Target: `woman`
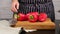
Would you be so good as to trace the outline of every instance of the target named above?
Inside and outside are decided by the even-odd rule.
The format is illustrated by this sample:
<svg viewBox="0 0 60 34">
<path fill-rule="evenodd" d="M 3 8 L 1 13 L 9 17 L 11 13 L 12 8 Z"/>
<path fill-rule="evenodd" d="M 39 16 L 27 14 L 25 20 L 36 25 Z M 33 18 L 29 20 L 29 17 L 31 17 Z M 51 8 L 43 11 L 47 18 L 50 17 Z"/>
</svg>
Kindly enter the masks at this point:
<svg viewBox="0 0 60 34">
<path fill-rule="evenodd" d="M 54 23 L 55 19 L 54 8 L 52 0 L 12 0 L 12 8 L 11 8 L 13 12 L 16 12 L 18 8 L 19 9 L 18 12 L 19 14 L 19 12 L 21 13 L 28 14 L 26 13 L 37 11 L 39 13 L 44 12 L 49 16 L 47 17 L 51 18 L 51 19 Z"/>
</svg>

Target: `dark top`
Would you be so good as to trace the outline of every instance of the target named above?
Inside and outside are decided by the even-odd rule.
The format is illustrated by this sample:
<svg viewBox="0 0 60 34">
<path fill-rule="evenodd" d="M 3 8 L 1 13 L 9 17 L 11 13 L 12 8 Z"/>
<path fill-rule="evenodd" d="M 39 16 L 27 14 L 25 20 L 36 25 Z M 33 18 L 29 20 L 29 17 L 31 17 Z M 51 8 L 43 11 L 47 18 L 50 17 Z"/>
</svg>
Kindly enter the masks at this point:
<svg viewBox="0 0 60 34">
<path fill-rule="evenodd" d="M 20 4 L 21 3 L 27 3 L 32 4 L 39 3 L 43 4 L 42 3 L 52 2 L 52 0 L 18 0 Z"/>
</svg>

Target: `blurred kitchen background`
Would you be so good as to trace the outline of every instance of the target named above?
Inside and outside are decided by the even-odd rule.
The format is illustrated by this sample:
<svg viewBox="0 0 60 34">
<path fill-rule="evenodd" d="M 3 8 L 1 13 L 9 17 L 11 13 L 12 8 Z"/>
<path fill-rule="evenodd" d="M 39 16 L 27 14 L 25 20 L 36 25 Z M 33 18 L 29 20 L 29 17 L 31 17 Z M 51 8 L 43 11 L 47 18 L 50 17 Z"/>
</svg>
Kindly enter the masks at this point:
<svg viewBox="0 0 60 34">
<path fill-rule="evenodd" d="M 12 14 L 13 14 L 11 11 L 11 0 L 0 0 L 0 19 L 11 19 L 12 18 Z M 60 20 L 60 13 L 58 12 L 60 9 L 60 0 L 52 0 L 54 4 L 55 14 L 55 18 L 56 20 Z"/>
<path fill-rule="evenodd" d="M 0 0 L 0 21 L 1 19 L 12 19 L 12 16 L 13 16 L 13 12 L 11 11 L 11 0 Z M 60 10 L 60 0 L 52 0 L 54 5 L 54 9 L 55 9 L 55 18 L 56 20 L 60 20 L 60 12 L 58 12 Z M 8 28 L 6 28 L 7 26 L 4 25 L 4 24 L 6 24 L 6 23 L 4 23 L 4 21 L 3 21 L 3 25 L 2 24 L 0 24 L 1 29 L 0 29 L 2 31 L 2 34 L 3 32 L 6 32 L 5 30 L 7 30 L 8 33 L 10 32 L 10 34 L 13 34 L 13 33 L 15 34 L 18 33 L 19 30 L 17 31 L 17 29 L 15 29 L 15 30 L 13 29 L 13 30 L 11 30 L 11 28 L 9 27 L 10 30 L 12 31 L 10 31 L 8 32 L 8 30 L 7 30 Z M 5 27 L 2 27 L 2 26 L 5 26 Z M 1 21 L 0 23 L 2 23 Z M 8 22 L 7 25 L 8 25 Z M 5 28 L 3 29 L 3 28 Z M 57 28 L 57 29 L 59 29 Z M 4 30 L 4 29 L 6 29 Z M 13 31 L 15 31 L 13 32 Z M 16 31 L 16 32 L 15 32 Z M 0 32 L 1 33 L 1 32 Z M 12 32 L 12 33 L 11 32 Z M 5 34 L 5 33 L 4 34 Z"/>
</svg>

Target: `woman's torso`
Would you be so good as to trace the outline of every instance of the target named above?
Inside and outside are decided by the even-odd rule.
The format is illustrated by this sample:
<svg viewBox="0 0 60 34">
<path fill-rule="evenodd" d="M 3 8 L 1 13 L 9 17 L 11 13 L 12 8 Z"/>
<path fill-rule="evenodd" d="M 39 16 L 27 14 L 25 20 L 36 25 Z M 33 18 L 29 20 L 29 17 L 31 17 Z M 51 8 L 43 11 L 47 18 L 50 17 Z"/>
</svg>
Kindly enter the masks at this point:
<svg viewBox="0 0 60 34">
<path fill-rule="evenodd" d="M 47 13 L 48 17 L 50 17 L 53 22 L 55 18 L 54 12 L 54 8 L 52 0 L 18 0 L 20 4 L 19 10 L 19 14 L 20 13 L 28 14 L 26 13 L 37 11 L 39 13 L 43 12 Z"/>
</svg>

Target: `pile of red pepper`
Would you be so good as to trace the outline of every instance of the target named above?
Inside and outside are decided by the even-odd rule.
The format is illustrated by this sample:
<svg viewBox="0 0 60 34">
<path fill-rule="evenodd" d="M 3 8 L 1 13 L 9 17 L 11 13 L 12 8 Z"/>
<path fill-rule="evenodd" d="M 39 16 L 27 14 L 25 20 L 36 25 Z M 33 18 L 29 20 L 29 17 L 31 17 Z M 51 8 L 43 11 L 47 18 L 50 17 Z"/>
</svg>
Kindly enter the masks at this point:
<svg viewBox="0 0 60 34">
<path fill-rule="evenodd" d="M 47 19 L 47 14 L 45 13 L 40 13 L 40 14 L 37 12 L 33 12 L 26 14 L 27 15 L 20 13 L 18 15 L 18 16 L 17 20 L 20 21 L 25 21 L 34 22 L 38 21 L 43 22 Z"/>
</svg>

